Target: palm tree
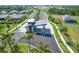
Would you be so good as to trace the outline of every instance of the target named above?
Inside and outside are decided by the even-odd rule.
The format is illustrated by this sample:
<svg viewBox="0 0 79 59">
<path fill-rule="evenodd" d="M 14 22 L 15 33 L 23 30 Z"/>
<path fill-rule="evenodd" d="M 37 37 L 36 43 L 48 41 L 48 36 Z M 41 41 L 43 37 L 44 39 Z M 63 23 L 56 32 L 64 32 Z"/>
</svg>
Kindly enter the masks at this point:
<svg viewBox="0 0 79 59">
<path fill-rule="evenodd" d="M 9 33 L 10 27 L 10 26 L 11 25 L 7 24 L 7 32 L 5 40 L 6 38 L 7 40 L 7 42 L 11 50 L 11 52 L 16 52 L 14 46 L 14 42 L 11 38 L 11 34 Z"/>
<path fill-rule="evenodd" d="M 0 46 L 0 52 L 7 52 L 5 50 L 6 44 L 6 40 L 3 39 L 5 38 L 1 38 L 2 46 Z"/>
<path fill-rule="evenodd" d="M 12 43 L 11 35 L 9 33 L 10 26 L 11 25 L 7 24 L 7 36 L 6 34 L 7 38 L 6 36 L 7 42 L 8 43 L 10 48 L 11 48 L 11 52 L 13 52 Z"/>
<path fill-rule="evenodd" d="M 51 53 L 52 52 L 48 45 L 44 45 L 41 41 L 39 47 L 36 48 L 38 49 L 34 48 L 33 47 L 32 52 L 37 53 L 49 53 L 50 52 Z"/>
<path fill-rule="evenodd" d="M 77 49 L 78 54 L 79 52 L 79 43 L 78 42 L 76 47 Z"/>
<path fill-rule="evenodd" d="M 14 47 L 14 52 L 18 53 L 21 52 L 17 49 L 19 49 L 18 44 L 16 44 L 12 47 Z"/>
<path fill-rule="evenodd" d="M 8 23 L 7 26 L 7 35 L 10 29 L 10 25 Z"/>
<path fill-rule="evenodd" d="M 10 34 L 7 39 L 8 44 L 11 49 L 11 52 L 15 52 L 14 47 L 13 39 L 12 41 Z"/>
<path fill-rule="evenodd" d="M 2 52 L 8 52 L 6 51 L 5 51 L 5 47 L 9 45 L 9 46 L 11 50 L 11 52 L 15 52 L 14 47 L 13 49 L 14 43 L 15 42 L 11 39 L 11 35 L 9 34 L 10 26 L 9 24 L 6 24 L 7 30 L 7 34 L 3 34 L 1 39 L 2 45 L 0 48 L 2 49 Z"/>
<path fill-rule="evenodd" d="M 27 37 L 25 38 L 27 38 L 29 46 L 29 51 L 31 51 L 30 48 L 31 48 L 30 45 L 30 39 L 33 39 L 34 41 L 33 36 L 33 32 L 32 31 L 28 31 L 27 33 L 26 31 Z"/>
<path fill-rule="evenodd" d="M 6 52 L 8 51 L 5 51 L 5 47 L 7 46 L 7 40 L 5 40 L 7 36 L 5 35 L 7 34 L 2 34 L 2 38 L 1 36 L 0 40 L 2 44 L 2 46 L 0 48 L 0 52 Z"/>
<path fill-rule="evenodd" d="M 11 50 L 9 51 L 11 52 L 16 52 L 14 46 L 14 42 L 11 38 L 11 35 L 7 32 L 8 33 L 4 35 L 3 34 L 1 39 L 2 45 L 0 48 L 0 51 L 3 52 L 9 52 L 7 51 L 5 51 L 5 49 L 8 45 Z M 1 49 L 2 49 L 2 50 L 1 51 Z"/>
<path fill-rule="evenodd" d="M 40 51 L 38 52 L 43 53 L 47 53 L 51 52 L 51 48 L 50 50 L 48 45 L 44 45 L 41 41 L 39 46 L 40 47 L 38 47 Z"/>
</svg>

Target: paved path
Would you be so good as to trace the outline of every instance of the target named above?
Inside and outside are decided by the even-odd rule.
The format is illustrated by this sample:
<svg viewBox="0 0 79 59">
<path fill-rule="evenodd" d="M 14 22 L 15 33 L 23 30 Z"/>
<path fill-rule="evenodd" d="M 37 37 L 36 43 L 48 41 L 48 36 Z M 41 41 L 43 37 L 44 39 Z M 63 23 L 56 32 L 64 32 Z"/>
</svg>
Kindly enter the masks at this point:
<svg viewBox="0 0 79 59">
<path fill-rule="evenodd" d="M 61 34 L 59 30 L 57 30 L 59 35 L 63 43 L 71 53 L 75 53 L 74 52 L 66 42 L 62 35 Z M 57 28 L 55 29 L 59 29 L 58 28 L 55 23 L 51 23 Z"/>
<path fill-rule="evenodd" d="M 64 26 L 68 27 L 79 28 L 79 26 L 78 25 L 70 24 L 64 24 Z"/>
<path fill-rule="evenodd" d="M 47 36 L 40 35 L 38 34 L 39 35 L 36 34 L 32 37 L 34 37 L 34 41 L 33 39 L 30 40 L 30 44 L 35 46 L 38 47 L 40 43 L 41 42 L 45 44 L 45 45 L 49 45 L 47 46 L 52 49 L 52 52 L 56 53 L 60 53 L 61 52 L 57 45 L 53 36 L 50 37 L 49 35 Z M 28 43 L 28 40 L 26 39 L 21 39 L 16 42 L 17 43 Z"/>
</svg>

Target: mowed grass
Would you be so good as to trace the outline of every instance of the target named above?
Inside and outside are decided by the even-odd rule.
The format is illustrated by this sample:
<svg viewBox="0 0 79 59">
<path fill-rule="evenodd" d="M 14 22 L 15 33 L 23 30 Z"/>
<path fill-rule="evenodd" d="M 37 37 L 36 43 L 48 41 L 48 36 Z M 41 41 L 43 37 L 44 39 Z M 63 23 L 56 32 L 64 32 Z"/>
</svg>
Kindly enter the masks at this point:
<svg viewBox="0 0 79 59">
<path fill-rule="evenodd" d="M 75 19 L 79 24 L 79 18 L 75 18 Z"/>
<path fill-rule="evenodd" d="M 7 31 L 6 24 L 0 24 L 0 34 L 3 33 L 5 33 Z"/>
<path fill-rule="evenodd" d="M 2 34 L 6 33 L 8 29 L 6 24 L 0 24 L 0 34 Z M 9 24 L 10 28 L 10 30 L 17 26 L 19 24 Z"/>
<path fill-rule="evenodd" d="M 29 45 L 24 43 L 18 43 L 17 46 L 18 51 L 15 53 L 27 53 L 28 51 Z M 5 50 L 7 53 L 11 53 L 11 48 L 7 45 L 5 48 Z"/>
<path fill-rule="evenodd" d="M 68 33 L 72 39 L 75 44 L 79 43 L 79 28 L 77 28 L 67 27 L 68 29 Z"/>
<path fill-rule="evenodd" d="M 20 43 L 18 44 L 17 44 L 19 49 L 18 50 L 22 53 L 27 53 L 28 51 L 29 45 L 28 44 Z"/>
<path fill-rule="evenodd" d="M 77 21 L 77 25 L 76 23 L 75 25 L 79 26 L 79 18 L 73 18 Z"/>
</svg>

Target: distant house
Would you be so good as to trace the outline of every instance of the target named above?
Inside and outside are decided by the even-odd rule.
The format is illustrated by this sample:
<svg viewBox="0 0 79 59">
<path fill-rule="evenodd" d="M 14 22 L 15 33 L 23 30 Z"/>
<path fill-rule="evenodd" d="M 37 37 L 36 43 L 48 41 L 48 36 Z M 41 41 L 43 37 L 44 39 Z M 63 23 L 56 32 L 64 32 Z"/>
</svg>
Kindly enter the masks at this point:
<svg viewBox="0 0 79 59">
<path fill-rule="evenodd" d="M 18 12 L 21 14 L 25 14 L 29 12 L 25 10 L 24 10 Z"/>
<path fill-rule="evenodd" d="M 18 11 L 14 10 L 13 10 L 8 13 L 10 14 L 18 14 Z"/>
<path fill-rule="evenodd" d="M 0 20 L 6 20 L 8 18 L 7 15 L 3 14 L 0 15 Z"/>
<path fill-rule="evenodd" d="M 25 15 L 21 14 L 13 14 L 9 16 L 11 17 L 10 18 L 14 20 L 19 20 Z"/>
<path fill-rule="evenodd" d="M 7 14 L 7 12 L 5 11 L 1 11 L 0 14 Z"/>
<path fill-rule="evenodd" d="M 63 20 L 66 22 L 71 23 L 77 23 L 77 21 L 73 19 L 73 18 L 68 15 L 64 15 L 66 16 L 63 16 Z"/>
</svg>

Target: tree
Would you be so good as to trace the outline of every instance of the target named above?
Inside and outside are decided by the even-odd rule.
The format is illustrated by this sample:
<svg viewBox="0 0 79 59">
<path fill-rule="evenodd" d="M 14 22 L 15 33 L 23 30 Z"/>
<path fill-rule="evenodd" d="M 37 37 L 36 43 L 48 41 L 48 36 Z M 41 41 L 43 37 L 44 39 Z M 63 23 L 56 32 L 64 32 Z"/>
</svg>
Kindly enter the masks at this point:
<svg viewBox="0 0 79 59">
<path fill-rule="evenodd" d="M 79 54 L 79 42 L 77 45 L 77 50 Z"/>
<path fill-rule="evenodd" d="M 0 52 L 4 52 L 2 53 L 8 52 L 6 51 L 5 50 L 6 45 L 7 47 L 6 42 L 7 44 L 6 40 L 4 40 L 3 36 L 1 39 L 2 46 L 0 46 Z"/>
<path fill-rule="evenodd" d="M 7 34 L 10 34 L 8 33 L 10 29 L 10 25 L 8 24 L 6 24 L 7 28 Z"/>
<path fill-rule="evenodd" d="M 34 40 L 33 36 L 33 32 L 29 30 L 30 31 L 26 32 L 27 36 L 26 38 L 27 38 L 29 45 L 29 51 L 31 51 L 30 48 L 31 48 L 30 45 L 30 39 L 33 39 Z"/>
<path fill-rule="evenodd" d="M 12 41 L 11 36 L 10 33 L 6 39 L 7 39 L 7 42 L 10 48 L 12 53 L 16 52 L 14 46 L 15 45 L 13 39 Z"/>
<path fill-rule="evenodd" d="M 3 47 L 4 49 L 6 46 L 10 46 L 9 47 L 11 50 L 11 52 L 15 52 L 14 43 L 14 42 L 11 38 L 11 34 L 9 32 L 10 28 L 9 24 L 5 25 L 7 26 L 7 34 L 3 35 L 2 41 Z"/>
<path fill-rule="evenodd" d="M 20 52 L 19 49 L 18 45 L 16 43 L 14 46 L 14 52 L 19 53 Z"/>
<path fill-rule="evenodd" d="M 52 52 L 48 45 L 46 45 L 41 42 L 40 41 L 40 45 L 36 48 L 38 49 L 34 48 L 33 47 L 32 52 L 37 53 L 47 53 Z"/>
<path fill-rule="evenodd" d="M 62 27 L 60 30 L 65 33 L 67 33 L 68 29 L 65 27 L 61 25 Z"/>
<path fill-rule="evenodd" d="M 40 47 L 38 47 L 40 51 L 38 52 L 43 53 L 47 53 L 52 51 L 50 50 L 48 45 L 44 45 L 41 41 L 39 46 Z"/>
<path fill-rule="evenodd" d="M 13 43 L 12 39 L 11 38 L 11 34 L 10 36 L 9 31 L 10 27 L 8 23 L 7 25 L 7 35 L 6 33 L 7 38 L 6 36 L 7 42 L 8 44 L 11 49 L 11 52 L 14 52 Z"/>
</svg>

